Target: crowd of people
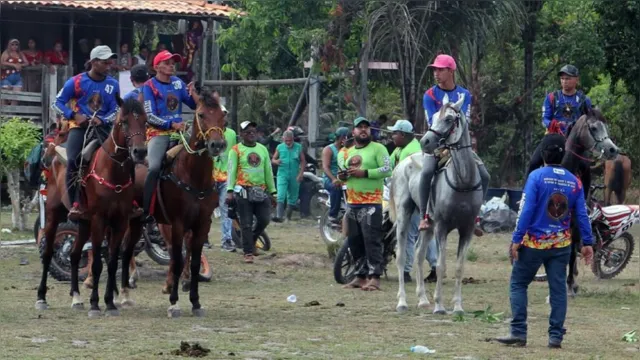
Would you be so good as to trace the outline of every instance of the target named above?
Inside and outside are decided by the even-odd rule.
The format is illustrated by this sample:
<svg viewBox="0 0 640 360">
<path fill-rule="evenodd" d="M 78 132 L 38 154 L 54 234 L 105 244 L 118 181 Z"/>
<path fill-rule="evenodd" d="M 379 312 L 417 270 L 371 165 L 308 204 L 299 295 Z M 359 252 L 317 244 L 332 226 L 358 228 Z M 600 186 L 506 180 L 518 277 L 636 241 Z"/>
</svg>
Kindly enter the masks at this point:
<svg viewBox="0 0 640 360">
<path fill-rule="evenodd" d="M 579 223 L 584 245 L 583 255 L 587 261 L 592 255 L 591 244 L 592 238 L 584 201 L 584 191 L 579 179 L 559 165 L 564 151 L 564 139 L 579 116 L 581 107 L 592 106 L 587 97 L 577 90 L 578 70 L 569 64 L 558 73 L 563 89 L 546 96 L 542 122 L 550 133 L 536 150 L 527 179 L 511 250 L 514 263 L 511 281 L 511 300 L 513 316 L 510 335 L 497 340 L 505 344 L 526 345 L 526 289 L 541 264 L 546 267 L 551 289 L 551 311 L 549 333 L 549 347 L 559 348 L 564 334 L 563 326 L 566 313 L 566 266 L 568 261 L 570 238 L 569 220 L 574 213 Z M 383 129 L 364 117 L 353 119 L 351 128 L 339 127 L 332 134 L 332 142 L 322 150 L 322 169 L 325 189 L 330 193 L 331 206 L 329 213 L 332 221 L 344 221 L 347 231 L 347 241 L 354 257 L 366 259 L 353 280 L 344 288 L 376 291 L 381 289 L 382 261 L 382 213 L 384 179 L 392 176 L 394 168 L 409 156 L 423 151 L 410 121 L 401 119 Z M 277 131 L 268 136 L 255 121 L 243 121 L 239 127 L 239 134 L 227 126 L 223 129 L 227 150 L 214 160 L 213 177 L 219 192 L 222 221 L 221 249 L 236 252 L 232 239 L 228 207 L 236 212 L 241 226 L 244 261 L 252 264 L 256 255 L 256 239 L 271 222 L 271 204 L 276 204 L 275 222 L 289 216 L 284 211 L 295 206 L 307 158 L 292 129 L 285 130 L 272 153 L 268 148 Z M 145 183 L 143 208 L 134 208 L 134 216 L 143 216 L 146 223 L 154 220 L 149 210 L 151 199 L 172 134 L 184 130 L 182 103 L 195 109 L 194 86 L 175 76 L 175 64 L 182 61 L 182 56 L 162 50 L 152 58 L 154 77 L 144 63 L 131 66 L 131 80 L 136 89 L 123 97 L 141 100 L 148 117 L 147 133 L 149 170 Z M 67 153 L 70 158 L 80 153 L 87 122 L 101 128 L 110 126 L 116 114 L 115 96 L 119 87 L 108 74 L 112 61 L 119 56 L 102 44 L 89 53 L 90 70 L 68 79 L 53 108 L 72 124 L 67 143 Z M 456 62 L 450 55 L 439 55 L 431 65 L 437 84 L 426 91 L 424 98 L 425 115 L 429 124 L 445 102 L 455 102 L 462 96 L 466 97 L 460 113 L 470 116 L 471 93 L 455 82 Z M 444 153 L 424 155 L 419 211 L 412 215 L 404 277 L 409 282 L 418 233 L 431 225 L 426 205 L 435 167 Z M 78 218 L 82 213 L 74 181 L 76 169 L 72 160 L 67 170 L 69 197 L 72 201 L 69 218 Z M 434 282 L 438 250 L 433 240 L 426 255 L 432 270 L 426 280 Z M 396 149 L 390 154 L 385 146 L 373 140 L 381 130 L 390 132 Z M 483 190 L 486 195 L 490 175 L 478 157 Z M 348 205 L 344 219 L 338 219 L 343 194 Z M 561 213 L 547 211 L 550 205 L 563 207 Z M 482 231 L 477 228 L 476 235 L 481 237 Z M 274 180 L 274 168 L 278 169 Z"/>
</svg>

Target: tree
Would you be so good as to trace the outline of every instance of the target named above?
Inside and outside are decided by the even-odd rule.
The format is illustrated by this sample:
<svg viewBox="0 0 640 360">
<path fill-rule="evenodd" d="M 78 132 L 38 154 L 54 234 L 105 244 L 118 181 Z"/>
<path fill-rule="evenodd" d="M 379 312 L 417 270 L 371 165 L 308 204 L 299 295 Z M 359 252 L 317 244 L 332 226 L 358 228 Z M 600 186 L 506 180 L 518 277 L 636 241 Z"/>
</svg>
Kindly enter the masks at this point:
<svg viewBox="0 0 640 360">
<path fill-rule="evenodd" d="M 41 129 L 32 124 L 16 118 L 12 118 L 5 122 L 0 124 L 0 175 L 5 174 L 7 178 L 8 191 L 11 199 L 12 211 L 12 227 L 21 231 L 25 230 L 26 215 L 23 211 L 21 206 L 20 185 L 20 174 L 25 160 L 31 150 L 40 140 Z"/>
</svg>

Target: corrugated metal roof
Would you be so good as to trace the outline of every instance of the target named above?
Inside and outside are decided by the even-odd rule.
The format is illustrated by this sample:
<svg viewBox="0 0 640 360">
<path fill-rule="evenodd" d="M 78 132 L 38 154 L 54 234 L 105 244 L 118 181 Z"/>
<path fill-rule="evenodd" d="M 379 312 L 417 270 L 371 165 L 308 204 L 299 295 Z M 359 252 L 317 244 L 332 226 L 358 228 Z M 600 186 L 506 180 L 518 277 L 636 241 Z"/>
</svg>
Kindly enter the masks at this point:
<svg viewBox="0 0 640 360">
<path fill-rule="evenodd" d="M 47 1 L 41 0 L 1 0 L 0 3 L 28 6 L 34 6 L 81 9 L 100 11 L 129 12 L 140 12 L 177 15 L 229 17 L 233 13 L 238 13 L 238 11 L 226 5 L 209 4 L 206 0 L 175 0 L 171 1 L 159 0 L 152 1 L 132 0 L 51 0 Z"/>
</svg>

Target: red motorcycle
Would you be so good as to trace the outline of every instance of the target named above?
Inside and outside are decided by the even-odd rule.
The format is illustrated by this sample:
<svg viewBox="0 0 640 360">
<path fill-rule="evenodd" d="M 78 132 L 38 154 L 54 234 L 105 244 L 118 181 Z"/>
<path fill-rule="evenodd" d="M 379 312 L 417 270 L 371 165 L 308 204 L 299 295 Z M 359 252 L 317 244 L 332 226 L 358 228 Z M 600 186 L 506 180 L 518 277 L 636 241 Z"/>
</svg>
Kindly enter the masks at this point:
<svg viewBox="0 0 640 360">
<path fill-rule="evenodd" d="M 635 244 L 634 238 L 628 231 L 632 226 L 640 221 L 640 205 L 615 205 L 602 207 L 596 199 L 592 197 L 591 202 L 591 211 L 589 215 L 594 239 L 594 258 L 592 262 L 592 272 L 600 279 L 609 279 L 613 278 L 623 271 L 631 259 Z M 591 185 L 592 191 L 598 189 L 604 189 L 605 185 Z"/>
</svg>

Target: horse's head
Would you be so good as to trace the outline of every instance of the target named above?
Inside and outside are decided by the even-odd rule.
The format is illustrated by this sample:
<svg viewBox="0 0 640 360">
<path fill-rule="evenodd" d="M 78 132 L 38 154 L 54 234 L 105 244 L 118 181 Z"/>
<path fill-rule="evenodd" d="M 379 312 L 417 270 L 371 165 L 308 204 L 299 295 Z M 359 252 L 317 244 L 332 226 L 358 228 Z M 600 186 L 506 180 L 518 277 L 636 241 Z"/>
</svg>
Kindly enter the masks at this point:
<svg viewBox="0 0 640 360">
<path fill-rule="evenodd" d="M 55 134 L 52 141 L 48 143 L 43 152 L 41 159 L 44 168 L 48 168 L 51 166 L 53 159 L 56 155 L 55 148 L 56 146 L 66 142 L 69 130 L 69 122 L 62 119 L 56 122 L 56 129 L 54 130 Z"/>
<path fill-rule="evenodd" d="M 226 150 L 226 142 L 224 136 L 224 128 L 225 114 L 219 101 L 219 98 L 213 89 L 205 87 L 198 90 L 198 106 L 196 112 L 191 135 L 192 140 L 195 139 L 195 144 L 196 148 L 201 148 L 205 147 L 210 156 L 217 156 Z"/>
<path fill-rule="evenodd" d="M 457 144 L 460 140 L 467 125 L 467 120 L 461 109 L 464 102 L 464 95 L 461 95 L 457 103 L 450 103 L 446 94 L 442 106 L 436 115 L 431 126 L 420 141 L 424 152 L 429 153 L 446 145 L 450 145 Z"/>
<path fill-rule="evenodd" d="M 134 98 L 130 98 L 124 101 L 118 95 L 117 99 L 120 110 L 116 122 L 112 131 L 113 140 L 116 146 L 125 146 L 129 150 L 129 154 L 132 160 L 136 163 L 143 163 L 147 154 L 146 139 L 146 128 L 147 116 L 141 103 Z"/>
<path fill-rule="evenodd" d="M 606 124 L 606 120 L 599 110 L 590 108 L 583 111 L 583 115 L 576 121 L 571 130 L 568 140 L 568 145 L 574 150 L 586 150 L 591 152 L 592 160 L 599 160 L 603 157 L 607 160 L 613 160 L 618 156 L 619 149 L 609 137 Z"/>
</svg>

